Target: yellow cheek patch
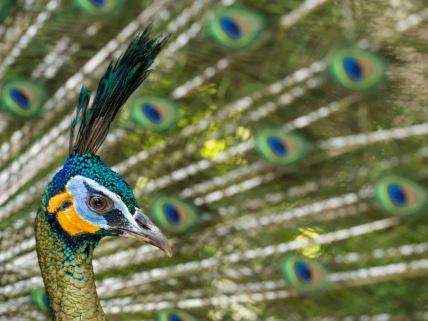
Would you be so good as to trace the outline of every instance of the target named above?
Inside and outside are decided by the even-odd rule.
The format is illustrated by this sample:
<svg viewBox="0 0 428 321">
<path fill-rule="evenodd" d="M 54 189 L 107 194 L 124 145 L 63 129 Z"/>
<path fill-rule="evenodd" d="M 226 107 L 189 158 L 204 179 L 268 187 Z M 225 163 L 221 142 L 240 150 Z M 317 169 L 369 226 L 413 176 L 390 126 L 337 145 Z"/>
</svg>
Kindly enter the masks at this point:
<svg viewBox="0 0 428 321">
<path fill-rule="evenodd" d="M 100 229 L 100 227 L 89 222 L 80 217 L 75 210 L 74 205 L 74 196 L 67 192 L 62 193 L 54 196 L 49 200 L 48 209 L 49 213 L 57 213 L 57 217 L 58 221 L 63 229 L 69 234 L 73 236 L 84 233 L 94 233 Z M 59 210 L 61 205 L 65 201 L 69 201 L 73 204 L 64 210 Z"/>
</svg>

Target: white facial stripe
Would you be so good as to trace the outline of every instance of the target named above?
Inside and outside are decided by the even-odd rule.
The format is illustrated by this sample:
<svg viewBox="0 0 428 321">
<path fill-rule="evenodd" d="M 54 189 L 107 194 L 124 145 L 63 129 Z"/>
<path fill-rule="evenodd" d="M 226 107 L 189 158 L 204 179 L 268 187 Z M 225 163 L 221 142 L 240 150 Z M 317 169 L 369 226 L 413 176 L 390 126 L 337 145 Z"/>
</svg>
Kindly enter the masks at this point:
<svg viewBox="0 0 428 321">
<path fill-rule="evenodd" d="M 90 192 L 85 185 L 89 186 L 94 190 L 98 191 L 110 198 L 113 202 L 116 209 L 120 210 L 125 217 L 129 222 L 134 222 L 132 216 L 127 207 L 121 199 L 120 196 L 112 192 L 104 187 L 93 180 L 82 176 L 75 176 L 70 179 L 66 185 L 66 190 L 71 193 L 74 197 L 76 201 L 75 208 L 78 213 L 86 220 L 103 228 L 107 227 L 107 221 L 101 216 L 90 210 L 86 204 L 87 198 Z"/>
</svg>

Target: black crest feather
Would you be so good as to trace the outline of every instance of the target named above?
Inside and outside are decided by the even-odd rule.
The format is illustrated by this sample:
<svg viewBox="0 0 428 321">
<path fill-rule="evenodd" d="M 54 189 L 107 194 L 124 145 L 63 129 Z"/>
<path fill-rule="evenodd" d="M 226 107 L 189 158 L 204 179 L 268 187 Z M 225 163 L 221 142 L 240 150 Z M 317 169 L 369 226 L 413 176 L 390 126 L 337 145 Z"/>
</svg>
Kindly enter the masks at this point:
<svg viewBox="0 0 428 321">
<path fill-rule="evenodd" d="M 70 133 L 69 155 L 70 157 L 87 153 L 95 154 L 102 144 L 106 137 L 111 123 L 123 105 L 133 92 L 138 88 L 148 75 L 150 71 L 150 67 L 165 43 L 167 39 L 158 37 L 150 37 L 150 31 L 148 27 L 132 41 L 126 50 L 117 61 L 110 64 L 106 72 L 99 82 L 98 88 L 92 105 L 89 107 L 90 92 L 83 86 L 81 90 L 75 118 L 72 123 Z M 77 134 L 75 128 L 78 127 Z"/>
</svg>

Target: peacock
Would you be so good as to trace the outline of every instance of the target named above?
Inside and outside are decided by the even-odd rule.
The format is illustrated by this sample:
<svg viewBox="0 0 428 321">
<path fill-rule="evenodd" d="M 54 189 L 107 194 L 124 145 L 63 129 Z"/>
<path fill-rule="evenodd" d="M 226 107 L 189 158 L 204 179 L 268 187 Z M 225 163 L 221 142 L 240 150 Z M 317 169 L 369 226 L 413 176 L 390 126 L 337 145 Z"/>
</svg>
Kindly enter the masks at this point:
<svg viewBox="0 0 428 321">
<path fill-rule="evenodd" d="M 326 0 L 182 0 L 133 1 L 115 0 L 20 0 L 0 3 L 0 320 L 32 321 L 37 320 L 183 321 L 258 320 L 277 321 L 384 321 L 428 319 L 428 174 L 427 47 L 428 8 L 425 0 L 338 1 Z"/>
<path fill-rule="evenodd" d="M 98 87 L 92 106 L 88 107 L 91 93 L 84 87 L 81 89 L 76 117 L 71 126 L 69 154 L 62 169 L 54 175 L 43 196 L 43 205 L 36 217 L 35 230 L 36 246 L 40 267 L 54 320 L 106 320 L 96 292 L 92 263 L 93 251 L 103 236 L 127 236 L 152 244 L 170 254 L 169 244 L 163 234 L 139 208 L 131 188 L 122 177 L 104 164 L 95 154 L 107 135 L 110 124 L 127 99 L 146 77 L 150 66 L 162 46 L 162 40 L 150 39 L 147 30 L 135 38 L 117 62 L 109 66 Z M 77 134 L 75 128 L 78 124 Z"/>
</svg>

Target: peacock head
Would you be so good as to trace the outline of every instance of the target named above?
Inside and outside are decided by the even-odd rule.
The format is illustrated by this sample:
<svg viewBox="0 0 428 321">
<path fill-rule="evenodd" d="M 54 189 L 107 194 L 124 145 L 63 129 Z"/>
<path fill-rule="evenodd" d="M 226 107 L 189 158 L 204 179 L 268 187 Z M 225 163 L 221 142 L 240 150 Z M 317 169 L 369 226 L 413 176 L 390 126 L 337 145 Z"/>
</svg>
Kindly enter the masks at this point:
<svg viewBox="0 0 428 321">
<path fill-rule="evenodd" d="M 51 227 L 58 229 L 74 240 L 81 240 L 93 236 L 97 237 L 110 236 L 126 236 L 141 240 L 158 247 L 170 255 L 170 248 L 168 242 L 162 233 L 138 207 L 136 200 L 131 188 L 121 176 L 102 162 L 98 156 L 89 153 L 68 158 L 63 167 L 54 177 L 48 186 L 44 196 L 43 203 L 45 211 L 50 219 Z"/>
<path fill-rule="evenodd" d="M 151 38 L 148 28 L 133 40 L 121 57 L 110 65 L 100 82 L 91 106 L 89 104 L 90 93 L 86 88 L 82 87 L 77 108 L 76 116 L 71 124 L 69 152 L 63 167 L 54 177 L 48 186 L 43 199 L 44 210 L 51 228 L 57 230 L 74 241 L 93 239 L 97 240 L 104 236 L 126 236 L 138 239 L 156 246 L 170 254 L 170 248 L 166 239 L 160 231 L 138 207 L 132 190 L 122 177 L 102 162 L 95 154 L 106 138 L 110 125 L 121 108 L 129 97 L 147 76 L 154 59 L 163 46 L 165 39 L 157 37 Z"/>
</svg>

